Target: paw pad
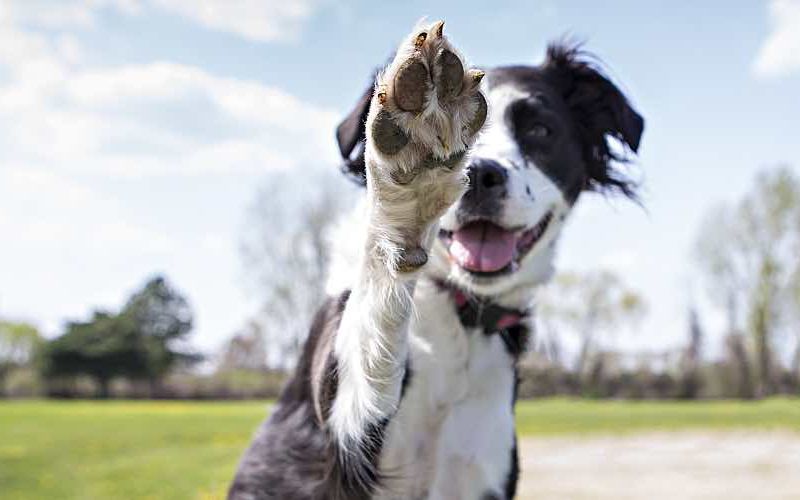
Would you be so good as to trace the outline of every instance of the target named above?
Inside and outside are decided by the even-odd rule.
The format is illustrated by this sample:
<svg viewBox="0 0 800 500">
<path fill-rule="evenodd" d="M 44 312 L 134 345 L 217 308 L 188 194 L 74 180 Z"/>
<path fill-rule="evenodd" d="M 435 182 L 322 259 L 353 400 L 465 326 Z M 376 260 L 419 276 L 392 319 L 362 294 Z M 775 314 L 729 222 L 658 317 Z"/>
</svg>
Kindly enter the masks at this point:
<svg viewBox="0 0 800 500">
<path fill-rule="evenodd" d="M 381 110 L 376 117 L 372 125 L 372 132 L 377 149 L 382 153 L 388 155 L 393 155 L 400 151 L 408 142 L 409 138 L 401 128 L 393 121 L 389 112 L 385 110 Z"/>
<path fill-rule="evenodd" d="M 477 105 L 477 109 L 474 116 L 470 121 L 468 125 L 469 134 L 475 134 L 482 128 L 487 116 L 488 108 L 485 97 L 480 93 L 476 93 L 473 97 Z"/>
<path fill-rule="evenodd" d="M 437 56 L 435 60 L 435 67 L 440 68 L 436 84 L 438 99 L 451 99 L 457 96 L 461 93 L 463 84 L 464 74 L 463 66 L 459 58 L 452 52 L 446 49 L 442 49 Z"/>
<path fill-rule="evenodd" d="M 427 69 L 421 60 L 415 57 L 404 62 L 398 71 L 394 81 L 394 98 L 398 107 L 404 111 L 415 112 L 422 110 L 424 103 L 425 93 L 427 89 L 428 73 Z"/>
</svg>

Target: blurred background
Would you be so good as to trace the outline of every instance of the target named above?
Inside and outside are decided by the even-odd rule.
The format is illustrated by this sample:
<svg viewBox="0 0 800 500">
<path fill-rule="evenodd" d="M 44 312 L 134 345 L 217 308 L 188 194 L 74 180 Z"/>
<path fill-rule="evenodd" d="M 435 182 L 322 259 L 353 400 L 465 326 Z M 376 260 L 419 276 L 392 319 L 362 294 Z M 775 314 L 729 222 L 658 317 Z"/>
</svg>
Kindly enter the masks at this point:
<svg viewBox="0 0 800 500">
<path fill-rule="evenodd" d="M 583 195 L 560 243 L 557 278 L 541 294 L 535 339 L 523 366 L 518 416 L 523 437 L 523 498 L 800 498 L 800 306 L 800 0 L 683 2 L 581 1 L 386 3 L 322 0 L 0 0 L 0 399 L 0 463 L 0 497 L 7 498 L 218 498 L 251 432 L 293 366 L 315 307 L 322 301 L 330 228 L 359 196 L 359 189 L 340 174 L 334 129 L 411 26 L 422 16 L 447 20 L 449 34 L 478 67 L 541 61 L 547 42 L 566 36 L 585 41 L 647 120 L 637 169 L 643 186 L 641 205 L 594 195 Z M 178 399 L 240 402 L 166 402 Z M 664 486 L 687 484 L 682 493 Z M 653 478 L 628 484 L 631 476 Z"/>
</svg>

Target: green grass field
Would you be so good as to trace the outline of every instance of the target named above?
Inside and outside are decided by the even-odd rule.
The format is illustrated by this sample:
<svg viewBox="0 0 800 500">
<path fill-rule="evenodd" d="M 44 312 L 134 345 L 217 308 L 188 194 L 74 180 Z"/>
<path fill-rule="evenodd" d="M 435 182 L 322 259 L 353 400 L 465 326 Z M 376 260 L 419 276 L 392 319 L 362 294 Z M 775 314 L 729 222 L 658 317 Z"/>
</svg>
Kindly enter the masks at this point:
<svg viewBox="0 0 800 500">
<path fill-rule="evenodd" d="M 266 402 L 72 402 L 28 401 L 22 402 L 0 402 L 0 499 L 128 499 L 132 498 L 177 499 L 220 498 L 254 429 L 266 414 Z M 800 432 L 800 400 L 776 399 L 758 402 L 712 402 L 690 403 L 666 402 L 619 402 L 554 399 L 520 403 L 517 408 L 520 434 L 529 436 L 704 429 L 781 429 Z"/>
</svg>

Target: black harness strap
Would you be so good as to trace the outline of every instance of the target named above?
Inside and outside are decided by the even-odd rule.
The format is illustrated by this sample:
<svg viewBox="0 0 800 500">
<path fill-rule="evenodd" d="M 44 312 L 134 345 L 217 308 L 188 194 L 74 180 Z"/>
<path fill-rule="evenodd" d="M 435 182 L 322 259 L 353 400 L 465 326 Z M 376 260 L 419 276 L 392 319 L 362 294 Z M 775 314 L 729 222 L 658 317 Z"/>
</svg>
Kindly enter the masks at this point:
<svg viewBox="0 0 800 500">
<path fill-rule="evenodd" d="M 515 356 L 519 356 L 526 348 L 529 331 L 525 320 L 530 315 L 530 311 L 503 307 L 488 298 L 469 294 L 458 288 L 446 282 L 436 280 L 436 285 L 441 289 L 450 292 L 461 324 L 467 328 L 480 328 L 484 335 L 499 335 L 509 352 Z"/>
</svg>

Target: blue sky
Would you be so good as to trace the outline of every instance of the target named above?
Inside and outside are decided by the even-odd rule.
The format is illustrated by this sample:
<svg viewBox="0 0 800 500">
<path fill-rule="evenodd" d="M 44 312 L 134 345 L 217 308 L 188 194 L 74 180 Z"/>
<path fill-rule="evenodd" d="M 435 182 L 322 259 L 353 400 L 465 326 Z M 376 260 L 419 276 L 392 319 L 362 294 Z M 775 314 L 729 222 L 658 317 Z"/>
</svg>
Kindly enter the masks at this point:
<svg viewBox="0 0 800 500">
<path fill-rule="evenodd" d="M 58 333 L 64 320 L 83 317 L 94 307 L 115 307 L 150 274 L 164 271 L 189 297 L 197 313 L 196 343 L 209 350 L 243 324 L 255 306 L 247 294 L 238 249 L 248 207 L 260 183 L 276 169 L 335 168 L 337 164 L 332 128 L 364 88 L 373 69 L 383 62 L 397 42 L 421 16 L 446 19 L 449 33 L 477 66 L 538 62 L 547 41 L 567 33 L 587 41 L 587 48 L 598 54 L 647 120 L 639 164 L 644 178 L 644 207 L 586 195 L 562 238 L 559 267 L 581 271 L 601 267 L 616 270 L 650 301 L 650 314 L 631 346 L 654 349 L 682 341 L 687 303 L 704 292 L 691 273 L 692 248 L 704 213 L 715 204 L 741 196 L 761 168 L 787 163 L 800 171 L 800 4 L 797 0 L 680 2 L 576 1 L 474 2 L 336 2 L 325 0 L 4 0 L 0 5 L 0 250 L 0 315 L 33 321 L 50 334 Z"/>
</svg>

